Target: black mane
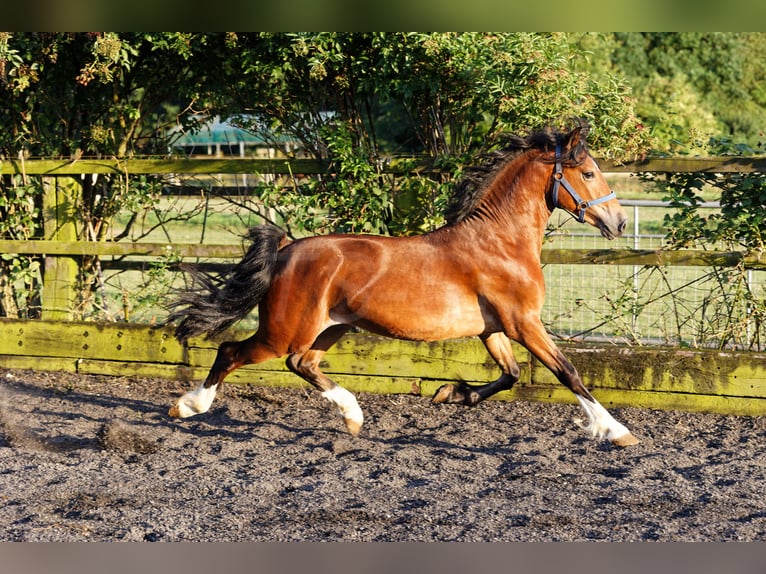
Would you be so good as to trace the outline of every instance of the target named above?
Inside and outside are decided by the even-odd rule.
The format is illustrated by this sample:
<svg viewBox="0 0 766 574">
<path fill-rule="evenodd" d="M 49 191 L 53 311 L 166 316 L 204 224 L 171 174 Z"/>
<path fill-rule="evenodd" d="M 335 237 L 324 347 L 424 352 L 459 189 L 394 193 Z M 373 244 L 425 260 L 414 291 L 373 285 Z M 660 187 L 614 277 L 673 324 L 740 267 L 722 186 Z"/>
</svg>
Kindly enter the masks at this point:
<svg viewBox="0 0 766 574">
<path fill-rule="evenodd" d="M 510 135 L 502 148 L 484 156 L 484 164 L 467 168 L 462 178 L 456 187 L 450 204 L 445 211 L 445 217 L 448 225 L 453 225 L 465 219 L 472 214 L 490 185 L 505 165 L 524 152 L 534 149 L 545 151 L 553 151 L 559 143 L 562 147 L 562 164 L 570 166 L 581 164 L 587 151 L 585 141 L 589 128 L 585 122 L 580 121 L 575 128 L 582 130 L 578 144 L 571 149 L 564 149 L 571 132 L 565 132 L 552 128 L 534 131 L 525 137 Z"/>
</svg>

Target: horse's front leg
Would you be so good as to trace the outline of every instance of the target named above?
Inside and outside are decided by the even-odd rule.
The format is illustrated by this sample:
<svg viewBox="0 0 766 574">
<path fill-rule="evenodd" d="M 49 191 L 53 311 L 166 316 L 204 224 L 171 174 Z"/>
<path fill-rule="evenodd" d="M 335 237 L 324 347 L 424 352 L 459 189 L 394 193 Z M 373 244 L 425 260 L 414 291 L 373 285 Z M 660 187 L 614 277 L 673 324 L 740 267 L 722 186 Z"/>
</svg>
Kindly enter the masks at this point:
<svg viewBox="0 0 766 574">
<path fill-rule="evenodd" d="M 594 438 L 607 439 L 616 445 L 623 447 L 633 445 L 639 442 L 626 427 L 614 419 L 608 412 L 590 393 L 584 386 L 580 377 L 574 366 L 567 360 L 548 335 L 538 317 L 517 328 L 521 343 L 539 360 L 554 373 L 560 382 L 566 386 L 575 394 L 582 409 L 587 417 L 587 421 L 576 420 L 578 424 Z"/>
<path fill-rule="evenodd" d="M 455 403 L 473 406 L 493 395 L 501 391 L 511 389 L 520 378 L 520 369 L 514 357 L 510 339 L 504 333 L 499 332 L 480 337 L 483 343 L 502 370 L 502 375 L 494 381 L 483 385 L 471 385 L 464 382 L 443 385 L 437 390 L 432 399 L 432 403 Z"/>
</svg>

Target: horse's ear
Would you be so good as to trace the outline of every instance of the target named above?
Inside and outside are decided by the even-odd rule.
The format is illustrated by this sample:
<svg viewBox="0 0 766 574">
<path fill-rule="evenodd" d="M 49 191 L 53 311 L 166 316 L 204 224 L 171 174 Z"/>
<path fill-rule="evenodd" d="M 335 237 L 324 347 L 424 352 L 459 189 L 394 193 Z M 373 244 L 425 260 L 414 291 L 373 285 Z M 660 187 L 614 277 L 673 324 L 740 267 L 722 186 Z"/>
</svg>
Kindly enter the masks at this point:
<svg viewBox="0 0 766 574">
<path fill-rule="evenodd" d="M 579 145 L 585 145 L 585 138 L 587 138 L 590 127 L 584 120 L 580 120 L 571 132 L 567 136 L 567 150 L 574 150 Z"/>
<path fill-rule="evenodd" d="M 570 150 L 574 149 L 580 143 L 581 139 L 584 139 L 587 132 L 583 133 L 583 126 L 579 125 L 568 134 L 567 138 L 566 149 Z"/>
</svg>

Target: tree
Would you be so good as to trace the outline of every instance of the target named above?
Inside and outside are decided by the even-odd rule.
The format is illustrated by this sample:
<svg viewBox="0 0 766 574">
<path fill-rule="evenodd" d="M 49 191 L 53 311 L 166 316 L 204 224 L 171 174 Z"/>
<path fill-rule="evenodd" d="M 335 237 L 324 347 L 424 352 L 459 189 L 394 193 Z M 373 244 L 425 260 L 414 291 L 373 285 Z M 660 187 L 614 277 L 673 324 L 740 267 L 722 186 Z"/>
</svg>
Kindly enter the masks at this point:
<svg viewBox="0 0 766 574">
<path fill-rule="evenodd" d="M 646 135 L 634 113 L 628 87 L 618 76 L 608 73 L 595 77 L 577 70 L 575 65 L 584 55 L 561 34 L 517 33 L 301 33 L 24 33 L 0 35 L 0 96 L 7 105 L 0 109 L 0 152 L 8 157 L 43 156 L 53 157 L 166 155 L 172 137 L 170 127 L 192 130 L 215 114 L 235 119 L 241 124 L 268 137 L 296 137 L 311 156 L 332 160 L 330 172 L 321 178 L 294 181 L 294 185 L 262 187 L 254 204 L 280 207 L 286 224 L 299 232 L 354 231 L 412 233 L 440 224 L 443 205 L 462 166 L 477 161 L 480 154 L 502 143 L 503 134 L 562 123 L 577 115 L 593 122 L 591 143 L 601 154 L 619 157 L 638 155 L 646 146 Z M 157 205 L 161 183 L 151 178 L 110 175 L 82 181 L 77 195 L 78 235 L 93 240 L 104 239 L 115 213 L 127 211 L 135 216 Z M 32 237 L 40 235 L 41 184 L 9 176 L 2 183 L 2 237 Z M 419 153 L 434 158 L 438 172 L 428 177 L 415 175 L 394 180 L 381 169 L 392 154 Z M 84 300 L 97 289 L 98 258 L 87 258 L 83 266 L 90 274 L 82 278 Z M 21 259 L 0 263 L 0 276 L 8 278 L 0 288 L 13 291 L 22 273 L 11 266 Z"/>
<path fill-rule="evenodd" d="M 226 42 L 223 35 L 172 33 L 151 34 L 127 33 L 1 33 L 0 38 L 0 97 L 5 104 L 0 108 L 0 155 L 11 158 L 38 156 L 76 159 L 84 155 L 124 157 L 135 154 L 167 154 L 169 126 L 179 125 L 189 129 L 203 120 L 212 106 L 221 77 L 216 75 L 221 67 L 210 63 L 219 58 Z M 149 178 L 105 175 L 82 180 L 74 201 L 80 218 L 77 235 L 93 240 L 103 240 L 114 215 L 123 210 L 137 212 L 153 206 L 159 191 L 159 183 Z M 0 182 L 0 237 L 18 239 L 38 236 L 42 231 L 41 219 L 43 190 L 41 182 L 28 177 L 6 176 Z M 38 262 L 33 258 L 4 256 L 0 264 L 1 310 L 10 315 L 29 314 Z M 87 273 L 81 278 L 84 296 L 93 289 L 98 258 L 86 257 L 82 267 Z"/>
<path fill-rule="evenodd" d="M 0 110 L 0 123 L 5 128 L 0 136 L 0 147 L 6 155 L 14 155 L 23 149 L 29 154 L 53 157 L 67 157 L 79 154 L 125 156 L 137 153 L 167 153 L 166 128 L 178 123 L 188 127 L 199 121 L 198 114 L 205 113 L 214 97 L 213 88 L 223 77 L 214 75 L 220 67 L 208 65 L 220 55 L 220 35 L 173 33 L 150 34 L 142 33 L 5 33 L 0 39 L 0 91 L 9 105 Z"/>
<path fill-rule="evenodd" d="M 306 33 L 236 35 L 237 49 L 241 52 L 239 80 L 231 85 L 230 99 L 235 111 L 246 111 L 251 119 L 239 117 L 241 125 L 270 134 L 287 134 L 300 140 L 313 157 L 336 159 L 337 170 L 307 191 L 293 189 L 274 199 L 296 208 L 296 220 L 309 223 L 308 231 L 317 232 L 323 229 L 410 232 L 439 223 L 439 215 L 430 208 L 441 205 L 460 166 L 477 161 L 478 155 L 500 144 L 504 132 L 523 132 L 580 115 L 593 123 L 592 143 L 602 154 L 621 157 L 638 155 L 646 148 L 646 136 L 633 112 L 629 89 L 618 77 L 607 73 L 597 80 L 576 70 L 573 64 L 584 55 L 561 34 L 515 33 Z M 388 191 L 394 186 L 383 179 L 379 167 L 385 158 L 402 150 L 432 156 L 446 172 L 434 181 L 404 181 L 407 212 L 391 218 L 397 200 Z M 335 217 L 319 221 L 310 215 L 320 206 L 329 206 Z M 370 204 L 379 217 L 370 220 Z"/>
<path fill-rule="evenodd" d="M 600 45 L 598 59 L 622 74 L 631 83 L 636 99 L 636 112 L 652 130 L 659 151 L 675 153 L 705 153 L 709 139 L 733 141 L 756 149 L 761 145 L 766 124 L 766 101 L 764 87 L 766 68 L 762 55 L 766 40 L 764 33 L 641 33 L 628 32 L 609 35 L 609 41 Z"/>
</svg>

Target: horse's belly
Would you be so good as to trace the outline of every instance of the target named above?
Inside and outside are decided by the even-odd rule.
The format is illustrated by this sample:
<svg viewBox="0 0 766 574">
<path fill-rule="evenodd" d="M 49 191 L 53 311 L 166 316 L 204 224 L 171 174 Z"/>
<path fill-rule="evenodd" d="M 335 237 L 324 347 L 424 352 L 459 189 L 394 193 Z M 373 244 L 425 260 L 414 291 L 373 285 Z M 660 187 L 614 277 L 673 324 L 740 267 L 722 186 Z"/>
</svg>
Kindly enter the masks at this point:
<svg viewBox="0 0 766 574">
<path fill-rule="evenodd" d="M 363 304 L 357 305 L 350 309 L 345 309 L 332 318 L 338 322 L 351 323 L 374 333 L 406 339 L 427 341 L 472 336 L 495 330 L 492 319 L 482 309 L 478 302 L 467 297 L 447 296 L 442 293 L 426 298 L 415 296 L 408 298 L 391 297 L 383 299 L 373 296 Z"/>
</svg>

